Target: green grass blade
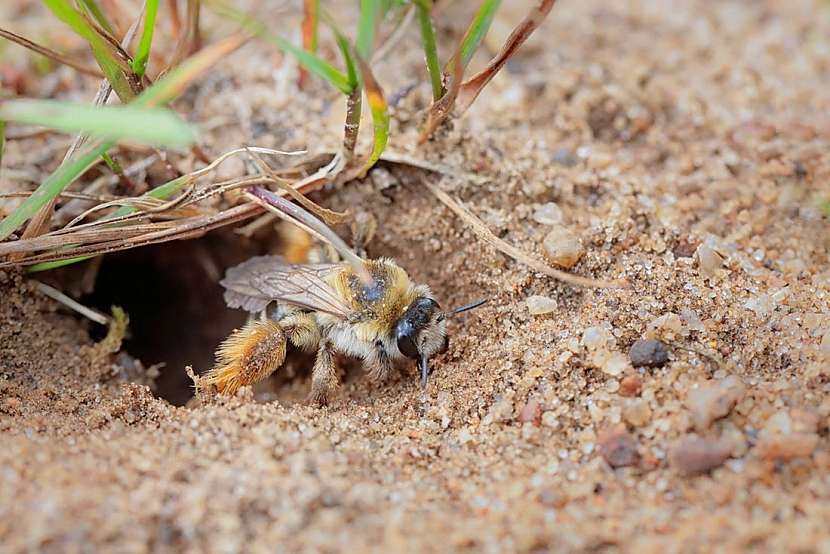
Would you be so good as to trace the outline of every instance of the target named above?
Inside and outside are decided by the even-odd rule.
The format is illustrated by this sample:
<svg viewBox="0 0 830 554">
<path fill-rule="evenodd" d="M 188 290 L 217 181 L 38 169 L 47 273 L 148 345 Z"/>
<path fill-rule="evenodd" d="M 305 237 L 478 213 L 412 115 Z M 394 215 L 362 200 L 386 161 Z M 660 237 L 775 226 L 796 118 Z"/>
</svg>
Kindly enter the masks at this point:
<svg viewBox="0 0 830 554">
<path fill-rule="evenodd" d="M 16 209 L 0 222 L 0 240 L 4 240 L 29 219 L 43 206 L 49 202 L 79 177 L 115 144 L 109 141 L 93 147 L 84 154 L 62 165 L 54 172 Z M 169 102 L 179 94 L 200 74 L 212 67 L 216 61 L 240 45 L 244 41 L 240 36 L 234 35 L 201 51 L 184 62 L 162 79 L 146 90 L 132 103 L 131 107 L 155 107 Z"/>
<path fill-rule="evenodd" d="M 374 46 L 375 36 L 378 21 L 381 15 L 381 0 L 361 0 L 360 5 L 360 13 L 356 43 L 356 49 L 359 56 L 367 61 Z"/>
<path fill-rule="evenodd" d="M 378 161 L 388 143 L 390 121 L 387 102 L 383 92 L 367 64 L 360 58 L 358 58 L 359 67 L 362 75 L 362 79 L 373 120 L 373 148 L 369 158 L 360 172 L 364 174 Z"/>
<path fill-rule="evenodd" d="M 322 19 L 329 27 L 334 35 L 336 43 L 343 57 L 346 68 L 346 77 L 353 91 L 357 89 L 360 85 L 360 76 L 355 59 L 354 50 L 348 39 L 340 29 L 333 17 L 325 10 L 321 12 Z"/>
<path fill-rule="evenodd" d="M 130 66 L 115 53 L 114 46 L 102 37 L 90 24 L 81 13 L 76 10 L 65 0 L 43 0 L 49 9 L 80 36 L 89 43 L 95 58 L 106 77 L 112 85 L 115 92 L 124 103 L 128 102 L 136 95 L 125 72 L 131 72 Z"/>
<path fill-rule="evenodd" d="M 140 78 L 144 75 L 149 57 L 152 43 L 158 7 L 158 0 L 147 0 L 143 30 L 135 56 L 131 64 L 132 71 Z"/>
<path fill-rule="evenodd" d="M 345 94 L 350 94 L 353 89 L 346 75 L 318 56 L 299 47 L 277 34 L 270 33 L 262 23 L 236 10 L 224 3 L 218 2 L 213 5 L 217 12 L 238 22 L 244 30 L 253 34 L 260 38 L 270 42 L 279 48 L 297 59 L 298 63 L 310 72 L 325 80 Z"/>
<path fill-rule="evenodd" d="M 154 188 L 141 196 L 149 197 L 161 200 L 166 200 L 181 190 L 192 181 L 191 175 L 184 175 L 173 180 Z M 26 268 L 27 273 L 32 273 L 52 269 L 69 265 L 90 259 L 95 255 L 85 255 L 77 257 L 34 264 Z M 122 206 L 111 214 L 105 217 L 105 219 L 114 219 L 128 215 L 138 210 L 130 206 Z"/>
<path fill-rule="evenodd" d="M 239 35 L 232 35 L 224 40 L 204 48 L 180 64 L 144 91 L 135 100 L 131 105 L 139 107 L 155 107 L 164 105 L 172 101 L 180 94 L 202 73 L 210 69 L 220 59 L 234 50 L 244 42 L 244 38 Z"/>
<path fill-rule="evenodd" d="M 110 148 L 114 146 L 114 142 L 105 142 L 94 146 L 83 154 L 62 165 L 45 179 L 37 189 L 19 206 L 10 214 L 0 222 L 0 240 L 4 240 L 29 219 L 42 207 L 63 191 L 67 186 L 81 175 L 99 159 Z"/>
<path fill-rule="evenodd" d="M 80 0 L 80 4 L 84 7 L 98 24 L 111 35 L 115 34 L 112 26 L 105 14 L 95 0 Z"/>
<path fill-rule="evenodd" d="M 93 106 L 93 105 L 50 100 L 21 99 L 8 101 L 0 104 L 0 118 L 17 122 L 38 125 L 67 132 L 81 132 L 97 138 L 111 141 L 122 140 L 130 140 L 153 146 L 184 147 L 193 144 L 198 137 L 194 128 L 180 119 L 175 113 L 167 109 L 143 107 L 132 105 Z"/>
<path fill-rule="evenodd" d="M 433 95 L 433 100 L 436 101 L 442 97 L 444 93 L 441 71 L 438 55 L 434 29 L 431 18 L 432 0 L 415 0 L 415 6 L 420 26 L 423 49 L 424 49 L 425 59 L 431 83 Z"/>
<path fill-rule="evenodd" d="M 464 36 L 462 40 L 460 51 L 462 58 L 462 64 L 465 69 L 489 29 L 495 14 L 500 4 L 500 0 L 484 0 Z"/>
<path fill-rule="evenodd" d="M 94 257 L 93 255 L 80 256 L 80 257 L 58 260 L 47 262 L 41 262 L 28 267 L 24 270 L 28 273 L 31 273 L 53 269 L 69 265 L 90 259 Z"/>
</svg>

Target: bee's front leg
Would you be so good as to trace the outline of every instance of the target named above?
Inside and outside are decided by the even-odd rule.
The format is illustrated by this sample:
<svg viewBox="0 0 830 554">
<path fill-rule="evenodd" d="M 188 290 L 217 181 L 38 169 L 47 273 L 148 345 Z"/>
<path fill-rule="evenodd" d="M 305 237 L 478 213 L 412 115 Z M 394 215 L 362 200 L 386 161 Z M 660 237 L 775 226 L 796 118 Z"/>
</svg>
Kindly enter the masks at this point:
<svg viewBox="0 0 830 554">
<path fill-rule="evenodd" d="M 320 406 L 327 405 L 331 397 L 338 385 L 333 345 L 328 339 L 324 338 L 320 340 L 316 358 L 312 373 L 312 380 L 311 391 L 309 397 L 309 401 L 313 404 Z"/>
<path fill-rule="evenodd" d="M 392 365 L 391 361 L 382 343 L 378 341 L 368 355 L 364 359 L 364 367 L 368 374 L 370 380 L 374 382 L 380 382 L 386 379 L 388 375 Z"/>
</svg>

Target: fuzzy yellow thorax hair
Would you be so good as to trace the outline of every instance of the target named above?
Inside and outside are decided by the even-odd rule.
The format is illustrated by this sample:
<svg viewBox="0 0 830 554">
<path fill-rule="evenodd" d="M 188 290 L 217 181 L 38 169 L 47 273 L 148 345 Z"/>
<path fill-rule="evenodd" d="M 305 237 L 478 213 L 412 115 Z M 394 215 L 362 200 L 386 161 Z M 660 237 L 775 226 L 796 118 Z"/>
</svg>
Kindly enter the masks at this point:
<svg viewBox="0 0 830 554">
<path fill-rule="evenodd" d="M 371 286 L 366 288 L 351 268 L 347 267 L 332 276 L 330 284 L 355 312 L 364 314 L 366 320 L 357 326 L 356 331 L 367 339 L 391 328 L 415 299 L 416 291 L 406 272 L 392 260 L 382 259 L 366 261 L 366 265 L 375 283 Z"/>
</svg>

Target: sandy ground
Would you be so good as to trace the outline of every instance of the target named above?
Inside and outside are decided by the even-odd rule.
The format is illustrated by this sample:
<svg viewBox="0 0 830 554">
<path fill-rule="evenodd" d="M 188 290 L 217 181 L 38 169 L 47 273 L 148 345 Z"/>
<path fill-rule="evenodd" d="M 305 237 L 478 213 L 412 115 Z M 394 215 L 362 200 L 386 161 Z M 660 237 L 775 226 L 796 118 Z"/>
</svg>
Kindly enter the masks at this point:
<svg viewBox="0 0 830 554">
<path fill-rule="evenodd" d="M 32 291 L 17 272 L 0 272 L 0 543 L 4 552 L 97 552 L 580 551 L 683 552 L 712 551 L 830 552 L 830 282 L 828 224 L 819 200 L 830 197 L 830 8 L 826 2 L 662 2 L 642 0 L 620 3 L 561 1 L 538 36 L 452 129 L 420 149 L 415 146 L 420 111 L 428 100 L 428 87 L 418 86 L 396 107 L 391 148 L 488 178 L 485 183 L 383 165 L 366 179 L 323 197 L 333 209 L 359 206 L 381 222 L 369 254 L 393 256 L 419 281 L 430 283 L 445 307 L 489 296 L 491 303 L 452 322 L 450 349 L 437 363 L 424 395 L 410 366 L 376 386 L 351 367 L 333 405 L 319 410 L 303 404 L 309 381 L 300 360 L 271 381 L 237 396 L 175 406 L 150 392 L 165 390 L 131 358 L 89 338 L 88 324 Z M 209 129 L 204 147 L 213 156 L 242 144 L 322 150 L 338 143 L 341 101 L 317 83 L 292 102 L 291 66 L 262 46 L 247 45 L 186 99 L 189 117 Z M 483 244 L 422 186 L 426 179 L 460 198 L 503 239 L 539 256 L 550 227 L 535 214 L 544 203 L 557 203 L 565 227 L 581 239 L 585 253 L 573 270 L 581 275 L 628 281 L 629 289 L 575 289 L 533 272 Z M 403 90 L 421 70 L 414 30 L 401 43 L 412 54 L 376 69 L 387 91 Z M 669 361 L 660 367 L 633 368 L 628 348 L 643 337 L 663 340 Z M 62 150 L 31 164 L 32 141 L 11 141 L 3 166 L 18 170 L 54 167 Z M 530 315 L 525 300 L 534 294 L 554 299 L 558 307 L 546 315 Z M 168 381 L 188 382 L 181 362 L 161 370 Z M 174 339 L 185 344 L 193 329 L 183 324 Z M 193 366 L 205 371 L 212 345 Z M 226 28 L 213 21 L 206 37 Z M 219 289 L 204 290 L 215 304 Z M 217 326 L 233 326 L 217 313 Z M 231 162 L 226 174 L 245 169 Z"/>
</svg>

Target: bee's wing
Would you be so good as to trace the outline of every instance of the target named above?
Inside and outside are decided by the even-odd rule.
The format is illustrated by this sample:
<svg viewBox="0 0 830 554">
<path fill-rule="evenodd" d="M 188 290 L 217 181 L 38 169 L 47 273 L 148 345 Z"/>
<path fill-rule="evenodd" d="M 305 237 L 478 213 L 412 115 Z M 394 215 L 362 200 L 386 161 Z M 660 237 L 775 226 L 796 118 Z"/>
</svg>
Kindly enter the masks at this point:
<svg viewBox="0 0 830 554">
<path fill-rule="evenodd" d="M 279 301 L 311 310 L 327 313 L 346 320 L 352 315 L 352 311 L 325 280 L 333 272 L 343 268 L 343 264 L 288 264 L 280 256 L 263 256 L 252 258 L 228 270 L 225 277 L 220 283 L 226 288 L 225 299 L 228 306 L 241 308 L 253 313 L 263 310 L 272 301 Z"/>
</svg>

